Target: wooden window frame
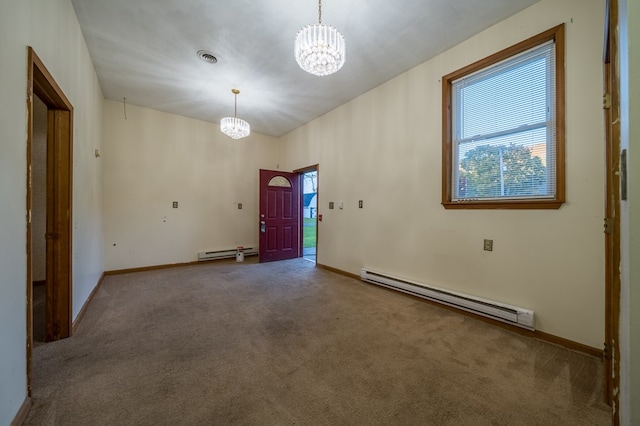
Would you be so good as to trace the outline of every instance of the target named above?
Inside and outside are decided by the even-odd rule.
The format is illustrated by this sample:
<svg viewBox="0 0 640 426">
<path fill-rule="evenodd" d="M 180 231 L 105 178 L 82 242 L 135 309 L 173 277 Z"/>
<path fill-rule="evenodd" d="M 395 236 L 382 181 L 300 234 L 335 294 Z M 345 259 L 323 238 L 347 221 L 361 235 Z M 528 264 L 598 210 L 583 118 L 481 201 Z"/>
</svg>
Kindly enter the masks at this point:
<svg viewBox="0 0 640 426">
<path fill-rule="evenodd" d="M 442 77 L 442 204 L 445 209 L 559 209 L 565 200 L 565 62 L 564 23 L 451 73 Z M 554 198 L 540 199 L 535 198 L 487 200 L 452 200 L 453 196 L 452 168 L 454 163 L 452 138 L 453 134 L 452 85 L 454 81 L 540 45 L 549 41 L 553 41 L 555 45 L 555 61 L 556 97 L 555 101 L 556 127 L 556 169 L 555 178 L 556 193 Z"/>
</svg>

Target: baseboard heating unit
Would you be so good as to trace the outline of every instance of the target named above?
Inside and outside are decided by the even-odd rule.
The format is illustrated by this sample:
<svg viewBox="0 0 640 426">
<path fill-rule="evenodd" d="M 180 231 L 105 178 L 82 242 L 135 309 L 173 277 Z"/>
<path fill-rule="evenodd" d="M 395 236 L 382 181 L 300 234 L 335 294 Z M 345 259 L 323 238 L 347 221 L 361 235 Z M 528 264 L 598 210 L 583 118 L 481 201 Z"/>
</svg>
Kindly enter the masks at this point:
<svg viewBox="0 0 640 426">
<path fill-rule="evenodd" d="M 198 261 L 204 261 L 229 258 L 234 258 L 237 253 L 237 249 L 235 248 L 233 249 L 213 251 L 198 252 Z M 258 249 L 251 247 L 243 247 L 243 252 L 245 256 L 258 255 Z"/>
<path fill-rule="evenodd" d="M 487 300 L 464 294 L 430 286 L 362 268 L 360 275 L 362 280 L 410 294 L 483 316 L 531 330 L 534 330 L 534 311 Z"/>
</svg>

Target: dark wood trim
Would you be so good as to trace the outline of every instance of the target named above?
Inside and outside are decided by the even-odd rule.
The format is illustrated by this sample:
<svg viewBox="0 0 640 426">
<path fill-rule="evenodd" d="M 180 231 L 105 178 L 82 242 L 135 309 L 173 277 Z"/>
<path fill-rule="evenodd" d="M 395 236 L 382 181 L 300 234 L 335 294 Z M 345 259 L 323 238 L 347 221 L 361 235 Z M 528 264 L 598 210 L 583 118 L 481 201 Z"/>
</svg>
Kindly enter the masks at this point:
<svg viewBox="0 0 640 426">
<path fill-rule="evenodd" d="M 319 178 L 320 174 L 319 168 L 319 164 L 315 164 L 303 168 L 297 169 L 292 172 L 302 174 L 307 172 L 316 171 L 317 178 L 316 187 L 316 199 L 317 203 L 316 214 L 316 221 L 317 225 L 318 225 L 319 221 L 318 216 L 319 212 L 320 200 L 320 192 L 319 190 L 320 182 Z M 302 219 L 300 222 L 300 228 L 299 235 L 300 239 L 299 246 L 299 254 L 302 258 L 304 249 L 303 245 L 304 235 L 304 220 Z M 319 226 L 316 227 L 316 264 L 318 259 L 318 248 Z M 303 218 L 303 213 L 304 208 L 303 203 L 303 197 L 301 196 L 300 199 L 300 217 Z M 301 182 L 301 195 L 304 191 L 304 182 Z"/>
<path fill-rule="evenodd" d="M 604 356 L 604 350 L 596 348 L 586 345 L 567 339 L 550 334 L 537 330 L 532 332 L 532 337 L 569 349 L 587 354 L 602 360 Z"/>
<path fill-rule="evenodd" d="M 186 266 L 188 266 L 211 262 L 209 261 L 205 262 L 195 261 L 191 261 L 193 262 L 188 262 L 168 264 L 157 265 L 141 267 L 130 268 L 114 270 L 105 271 L 104 274 L 106 276 L 131 273 L 148 271 L 165 269 Z"/>
<path fill-rule="evenodd" d="M 299 174 L 307 172 L 316 170 L 317 171 L 319 167 L 319 164 L 314 164 L 316 165 L 312 165 L 298 169 L 293 170 L 293 173 L 299 173 Z"/>
<path fill-rule="evenodd" d="M 32 72 L 32 91 L 29 93 L 35 93 L 40 97 L 43 102 L 49 106 L 53 106 L 59 109 L 73 111 L 73 106 L 55 80 L 44 64 L 37 55 L 31 46 L 28 46 L 28 52 L 30 68 Z"/>
<path fill-rule="evenodd" d="M 95 296 L 101 287 L 104 280 L 106 274 L 103 272 L 100 277 L 97 283 L 86 300 L 75 319 L 72 324 L 72 333 L 75 333 L 79 325 L 84 317 L 89 306 L 92 302 Z"/>
<path fill-rule="evenodd" d="M 238 262 L 234 258 L 224 258 L 220 259 L 214 259 L 203 261 L 194 261 L 177 263 L 156 265 L 141 267 L 130 268 L 114 270 L 105 271 L 104 274 L 105 276 L 131 273 L 149 271 L 188 266 L 199 265 L 203 265 L 211 263 L 231 262 L 236 263 Z M 255 256 L 254 254 L 249 256 Z"/>
<path fill-rule="evenodd" d="M 13 419 L 10 424 L 12 426 L 19 426 L 23 425 L 27 418 L 29 413 L 32 406 L 32 402 L 31 398 L 27 396 L 23 402 L 20 408 Z"/>
<path fill-rule="evenodd" d="M 565 58 L 564 23 L 464 67 L 442 77 L 442 204 L 445 209 L 559 209 L 566 199 L 565 190 Z M 556 65 L 555 69 L 556 79 L 556 195 L 553 200 L 543 199 L 539 200 L 527 199 L 522 201 L 509 199 L 501 200 L 481 201 L 466 200 L 459 202 L 452 201 L 453 192 L 452 183 L 453 154 L 452 143 L 452 111 L 451 102 L 453 81 L 530 49 L 550 40 L 554 40 L 556 53 Z"/>
<path fill-rule="evenodd" d="M 518 201 L 511 200 L 507 202 L 499 200 L 493 201 L 468 201 L 464 200 L 459 202 L 451 201 L 443 201 L 442 204 L 446 209 L 558 209 L 562 206 L 563 202 L 554 200 L 548 200 L 532 201 L 534 200 Z"/>
<path fill-rule="evenodd" d="M 27 165 L 26 192 L 26 212 L 27 218 L 26 229 L 26 277 L 27 287 L 26 296 L 27 300 L 26 319 L 27 328 L 26 351 L 27 394 L 29 398 L 32 394 L 31 384 L 32 368 L 33 325 L 33 295 L 32 272 L 32 229 L 31 222 L 32 200 L 31 174 L 32 156 L 33 134 L 33 122 L 34 120 L 33 113 L 34 58 L 35 54 L 29 46 L 28 50 L 27 77 L 27 145 L 26 149 Z"/>
<path fill-rule="evenodd" d="M 535 331 L 529 330 L 516 326 L 469 312 L 450 306 L 446 305 L 414 295 L 364 281 L 362 281 L 359 275 L 351 273 L 325 265 L 320 264 L 316 264 L 317 267 L 343 276 L 355 279 L 363 283 L 371 285 L 381 289 L 408 297 L 460 314 L 471 317 L 518 334 L 533 338 L 557 345 L 561 347 L 586 354 L 595 357 L 599 359 L 603 359 L 604 352 L 602 350 L 567 339 L 536 330 Z"/>
<path fill-rule="evenodd" d="M 605 257 L 605 364 L 604 368 L 605 396 L 606 402 L 613 407 L 612 424 L 616 426 L 620 424 L 620 399 L 618 390 L 620 389 L 620 312 L 621 280 L 619 267 L 621 258 L 620 235 L 620 177 L 617 173 L 620 166 L 620 147 L 621 135 L 620 122 L 619 37 L 617 29 L 619 25 L 619 0 L 607 0 L 605 12 L 605 42 L 603 48 L 604 94 L 608 95 L 609 105 L 604 105 L 605 135 L 605 184 L 606 191 L 604 215 L 611 225 L 611 229 L 604 233 Z"/>
<path fill-rule="evenodd" d="M 361 280 L 361 278 L 359 275 L 350 273 L 330 266 L 318 263 L 316 263 L 316 267 L 341 275 L 351 278 L 359 280 Z"/>
<path fill-rule="evenodd" d="M 565 64 L 566 53 L 565 52 L 565 32 L 564 23 L 549 31 L 555 31 L 555 38 L 556 62 L 555 66 L 556 86 L 556 185 L 556 201 L 563 203 L 566 201 L 566 174 L 565 170 L 566 166 L 565 146 L 566 124 L 566 87 Z"/>
<path fill-rule="evenodd" d="M 55 246 L 55 254 L 54 273 L 57 279 L 53 282 L 54 302 L 54 339 L 57 340 L 71 336 L 72 332 L 72 291 L 71 287 L 72 275 L 72 240 L 71 236 L 72 228 L 72 174 L 73 165 L 71 140 L 73 133 L 73 112 L 69 110 L 55 109 L 54 114 L 54 128 L 55 126 L 53 145 L 55 167 L 53 173 L 54 183 L 53 187 L 55 202 L 53 207 L 54 225 L 54 236 L 52 241 Z"/>
<path fill-rule="evenodd" d="M 46 287 L 46 322 L 45 342 L 55 341 L 54 323 L 55 323 L 56 306 L 54 303 L 54 287 L 57 286 L 55 273 L 56 257 L 56 247 L 51 236 L 55 235 L 55 205 L 56 201 L 54 187 L 55 183 L 54 170 L 56 166 L 55 153 L 55 149 L 50 149 L 56 136 L 54 114 L 54 110 L 47 109 L 47 139 L 46 162 L 46 270 L 46 280 L 51 284 Z"/>
<path fill-rule="evenodd" d="M 37 281 L 32 281 L 33 286 L 39 286 L 46 285 L 47 280 L 35 280 Z"/>
</svg>

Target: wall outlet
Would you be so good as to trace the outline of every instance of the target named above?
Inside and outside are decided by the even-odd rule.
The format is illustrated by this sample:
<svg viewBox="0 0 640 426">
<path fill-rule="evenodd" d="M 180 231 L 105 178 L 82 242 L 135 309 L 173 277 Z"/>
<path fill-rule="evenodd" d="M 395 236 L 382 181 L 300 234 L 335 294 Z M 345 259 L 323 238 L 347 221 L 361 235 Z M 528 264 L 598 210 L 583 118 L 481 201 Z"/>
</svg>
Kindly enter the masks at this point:
<svg viewBox="0 0 640 426">
<path fill-rule="evenodd" d="M 363 208 L 363 200 L 359 200 L 358 204 L 359 208 Z"/>
<path fill-rule="evenodd" d="M 178 208 L 178 203 L 177 201 L 173 201 L 172 205 L 174 209 L 175 208 Z"/>
<path fill-rule="evenodd" d="M 242 203 L 238 203 L 237 206 L 238 209 L 242 209 L 243 206 Z"/>
<path fill-rule="evenodd" d="M 488 239 L 484 239 L 484 250 L 487 251 L 492 251 L 493 249 L 493 240 Z"/>
</svg>

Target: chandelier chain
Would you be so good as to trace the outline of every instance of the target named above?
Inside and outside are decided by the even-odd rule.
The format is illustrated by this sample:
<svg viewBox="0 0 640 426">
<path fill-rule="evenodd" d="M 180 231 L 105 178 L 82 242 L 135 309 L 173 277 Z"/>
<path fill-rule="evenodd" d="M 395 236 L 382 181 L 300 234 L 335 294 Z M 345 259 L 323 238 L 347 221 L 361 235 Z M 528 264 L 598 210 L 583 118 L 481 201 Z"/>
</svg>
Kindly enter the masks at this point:
<svg viewBox="0 0 640 426">
<path fill-rule="evenodd" d="M 319 0 L 319 6 L 318 10 L 319 20 L 319 24 L 322 24 L 322 9 L 321 0 Z"/>
</svg>

